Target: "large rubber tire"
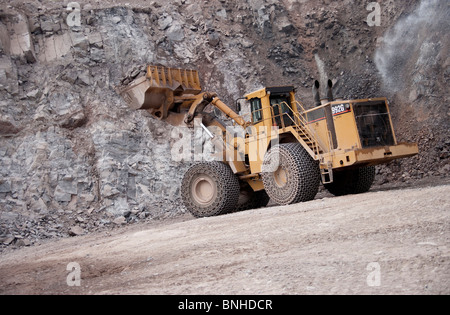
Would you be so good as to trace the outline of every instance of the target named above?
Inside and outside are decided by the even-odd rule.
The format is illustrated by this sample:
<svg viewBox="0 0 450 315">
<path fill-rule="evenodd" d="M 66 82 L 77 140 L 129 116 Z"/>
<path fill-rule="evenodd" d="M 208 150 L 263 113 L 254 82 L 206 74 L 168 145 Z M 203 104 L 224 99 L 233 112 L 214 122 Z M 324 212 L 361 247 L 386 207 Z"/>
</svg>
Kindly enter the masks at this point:
<svg viewBox="0 0 450 315">
<path fill-rule="evenodd" d="M 324 185 L 327 190 L 335 196 L 339 196 L 351 194 L 356 194 L 363 193 L 369 191 L 374 181 L 375 175 L 375 166 L 367 166 L 354 169 L 347 170 L 341 171 L 335 171 L 333 174 L 333 182 L 329 184 Z"/>
<path fill-rule="evenodd" d="M 285 205 L 312 200 L 316 195 L 318 191 L 320 183 L 320 172 L 319 165 L 299 143 L 288 143 L 274 146 L 266 153 L 264 159 L 262 177 L 265 189 L 271 200 L 280 205 Z"/>
<path fill-rule="evenodd" d="M 241 189 L 238 203 L 236 207 L 235 212 L 248 210 L 255 209 L 267 206 L 270 200 L 270 198 L 267 194 L 265 190 L 255 192 L 250 188 L 246 189 Z"/>
<path fill-rule="evenodd" d="M 238 179 L 229 166 L 221 162 L 214 161 L 212 162 L 202 162 L 195 164 L 188 169 L 183 178 L 181 188 L 181 193 L 183 202 L 187 210 L 196 217 L 203 217 L 214 216 L 229 213 L 235 209 L 238 201 L 240 188 Z"/>
</svg>

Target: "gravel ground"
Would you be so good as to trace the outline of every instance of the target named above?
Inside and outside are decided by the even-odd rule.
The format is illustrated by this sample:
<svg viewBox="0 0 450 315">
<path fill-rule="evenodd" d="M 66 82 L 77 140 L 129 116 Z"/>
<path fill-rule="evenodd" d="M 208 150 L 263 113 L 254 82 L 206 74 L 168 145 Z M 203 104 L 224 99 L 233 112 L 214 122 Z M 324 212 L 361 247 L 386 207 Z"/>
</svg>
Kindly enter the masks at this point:
<svg viewBox="0 0 450 315">
<path fill-rule="evenodd" d="M 104 232 L 49 242 L 39 246 L 24 248 L 2 254 L 0 258 L 0 294 L 247 294 L 450 294 L 450 288 L 450 193 L 450 184 L 435 186 L 381 190 L 364 194 L 339 197 L 328 197 L 294 205 L 253 210 L 218 217 L 195 219 L 188 215 L 173 220 L 130 226 L 110 232 Z"/>
</svg>

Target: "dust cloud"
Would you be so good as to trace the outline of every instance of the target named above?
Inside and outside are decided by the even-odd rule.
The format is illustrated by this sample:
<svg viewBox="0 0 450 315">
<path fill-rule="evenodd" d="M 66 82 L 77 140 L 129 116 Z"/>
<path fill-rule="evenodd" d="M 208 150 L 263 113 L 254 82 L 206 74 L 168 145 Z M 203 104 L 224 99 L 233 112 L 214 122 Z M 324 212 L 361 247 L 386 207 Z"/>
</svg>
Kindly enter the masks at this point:
<svg viewBox="0 0 450 315">
<path fill-rule="evenodd" d="M 447 49 L 445 43 L 446 34 L 450 27 L 448 19 L 450 15 L 450 5 L 448 1 L 444 0 L 423 0 L 418 7 L 411 14 L 400 20 L 390 29 L 385 33 L 382 43 L 375 53 L 375 63 L 385 86 L 389 90 L 396 92 L 406 87 L 405 83 L 406 81 L 404 74 L 419 67 L 427 67 L 435 65 L 438 61 L 438 56 L 443 50 Z"/>
</svg>

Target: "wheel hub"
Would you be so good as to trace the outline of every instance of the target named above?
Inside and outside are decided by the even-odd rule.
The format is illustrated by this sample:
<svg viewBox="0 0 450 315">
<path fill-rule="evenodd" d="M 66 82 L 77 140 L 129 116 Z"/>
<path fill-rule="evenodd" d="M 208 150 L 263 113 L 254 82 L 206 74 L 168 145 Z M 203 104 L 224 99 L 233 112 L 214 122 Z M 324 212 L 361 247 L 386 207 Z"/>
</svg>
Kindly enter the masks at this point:
<svg viewBox="0 0 450 315">
<path fill-rule="evenodd" d="M 207 176 L 200 176 L 194 180 L 191 191 L 193 199 L 198 203 L 202 205 L 206 205 L 210 203 L 214 198 L 217 192 L 216 186 L 211 178 Z"/>
<path fill-rule="evenodd" d="M 281 188 L 282 187 L 286 186 L 288 175 L 286 170 L 280 165 L 276 171 L 273 174 L 276 185 Z"/>
</svg>

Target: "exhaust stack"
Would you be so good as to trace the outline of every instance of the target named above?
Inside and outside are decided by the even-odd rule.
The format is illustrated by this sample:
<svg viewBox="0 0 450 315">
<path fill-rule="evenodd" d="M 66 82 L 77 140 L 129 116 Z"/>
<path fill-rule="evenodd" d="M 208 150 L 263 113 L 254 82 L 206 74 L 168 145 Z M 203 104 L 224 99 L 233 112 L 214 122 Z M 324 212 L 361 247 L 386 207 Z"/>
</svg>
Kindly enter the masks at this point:
<svg viewBox="0 0 450 315">
<path fill-rule="evenodd" d="M 327 97 L 329 102 L 335 101 L 334 100 L 333 93 L 332 89 L 333 85 L 332 81 L 329 79 L 327 83 Z"/>
<path fill-rule="evenodd" d="M 313 88 L 312 88 L 314 100 L 315 106 L 320 106 L 321 104 L 319 89 L 320 88 L 320 84 L 318 80 L 315 80 L 314 83 Z"/>
</svg>

